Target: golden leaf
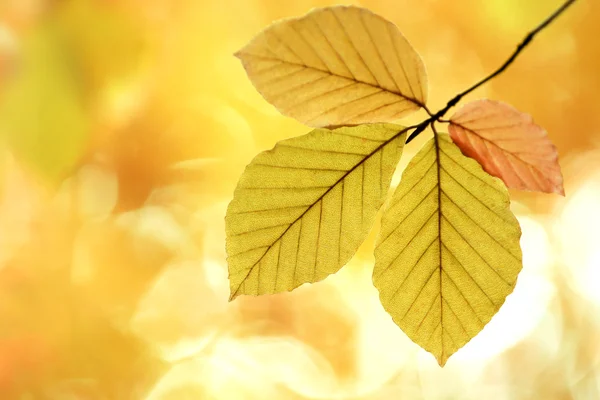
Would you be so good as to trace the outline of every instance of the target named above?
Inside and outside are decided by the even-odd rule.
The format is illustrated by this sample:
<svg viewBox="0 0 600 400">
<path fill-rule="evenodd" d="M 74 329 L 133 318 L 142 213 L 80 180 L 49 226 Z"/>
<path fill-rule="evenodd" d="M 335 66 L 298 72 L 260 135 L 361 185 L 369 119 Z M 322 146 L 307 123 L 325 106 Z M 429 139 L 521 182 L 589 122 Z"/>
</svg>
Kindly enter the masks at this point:
<svg viewBox="0 0 600 400">
<path fill-rule="evenodd" d="M 448 358 L 482 330 L 513 290 L 522 265 L 522 257 L 519 243 L 521 232 L 518 222 L 509 209 L 509 194 L 501 181 L 485 173 L 477 162 L 463 155 L 444 133 L 428 142 L 409 164 L 382 220 L 382 228 L 375 252 L 376 262 L 373 274 L 373 280 L 380 293 L 380 301 L 393 319 L 413 341 L 435 356 L 442 367 Z"/>
<path fill-rule="evenodd" d="M 275 23 L 263 31 L 235 55 L 241 60 L 253 84 L 266 100 L 273 104 L 284 114 L 311 126 L 317 127 L 393 121 L 421 108 L 427 101 L 427 85 L 425 67 L 420 57 L 394 24 L 366 9 L 350 6 L 335 6 L 315 10 L 298 19 L 288 19 Z"/>
<path fill-rule="evenodd" d="M 333 130 L 317 129 L 305 135 L 280 142 L 271 150 L 259 154 L 246 169 L 239 182 L 226 216 L 227 245 L 231 300 L 241 294 L 257 295 L 289 291 L 307 282 L 316 282 L 339 270 L 354 254 L 370 230 L 375 217 L 387 194 L 390 181 L 403 149 L 406 134 L 403 127 L 390 124 L 372 124 Z"/>
</svg>

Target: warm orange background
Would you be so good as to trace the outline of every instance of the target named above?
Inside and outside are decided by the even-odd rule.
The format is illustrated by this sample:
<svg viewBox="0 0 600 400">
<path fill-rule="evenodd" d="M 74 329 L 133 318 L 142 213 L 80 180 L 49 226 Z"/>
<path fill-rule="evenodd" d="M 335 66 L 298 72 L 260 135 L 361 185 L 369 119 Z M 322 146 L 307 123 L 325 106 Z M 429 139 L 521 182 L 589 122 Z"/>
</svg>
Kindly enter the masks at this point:
<svg viewBox="0 0 600 400">
<path fill-rule="evenodd" d="M 232 54 L 274 19 L 302 15 L 312 8 L 334 3 L 320 0 L 1 0 L 0 5 L 0 399 L 146 399 L 150 400 L 221 399 L 585 399 L 600 399 L 600 162 L 600 90 L 599 1 L 581 0 L 534 41 L 507 73 L 469 97 L 501 99 L 534 116 L 559 148 L 567 197 L 513 192 L 513 208 L 523 227 L 524 268 L 515 291 L 492 322 L 441 370 L 431 355 L 411 343 L 383 310 L 370 280 L 375 230 L 353 261 L 335 276 L 287 294 L 227 302 L 228 286 L 224 246 L 224 214 L 240 172 L 257 152 L 272 147 L 277 140 L 308 132 L 307 127 L 280 115 L 257 94 Z M 501 64 L 527 32 L 559 6 L 560 0 L 364 0 L 361 4 L 395 22 L 424 58 L 430 78 L 430 108 L 437 110 L 452 96 Z M 429 134 L 424 134 L 404 151 L 403 167 Z"/>
</svg>

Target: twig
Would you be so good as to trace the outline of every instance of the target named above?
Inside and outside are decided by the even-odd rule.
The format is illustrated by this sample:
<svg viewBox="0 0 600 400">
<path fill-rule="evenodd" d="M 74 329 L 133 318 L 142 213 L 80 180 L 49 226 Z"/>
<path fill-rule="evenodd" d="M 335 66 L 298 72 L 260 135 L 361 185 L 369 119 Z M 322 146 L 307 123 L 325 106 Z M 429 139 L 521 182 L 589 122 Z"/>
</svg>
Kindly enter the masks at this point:
<svg viewBox="0 0 600 400">
<path fill-rule="evenodd" d="M 425 127 L 431 122 L 438 121 L 465 96 L 472 92 L 481 86 L 499 75 L 507 69 L 515 60 L 520 53 L 527 47 L 537 34 L 549 25 L 570 6 L 577 1 L 575 0 L 567 0 L 565 3 L 527 35 L 512 54 L 499 68 L 489 75 L 472 86 L 457 95 L 448 102 L 445 107 L 432 115 L 427 108 L 426 110 L 430 116 Z M 405 143 L 409 143 L 426 128 L 420 129 L 416 129 L 409 137 Z"/>
</svg>

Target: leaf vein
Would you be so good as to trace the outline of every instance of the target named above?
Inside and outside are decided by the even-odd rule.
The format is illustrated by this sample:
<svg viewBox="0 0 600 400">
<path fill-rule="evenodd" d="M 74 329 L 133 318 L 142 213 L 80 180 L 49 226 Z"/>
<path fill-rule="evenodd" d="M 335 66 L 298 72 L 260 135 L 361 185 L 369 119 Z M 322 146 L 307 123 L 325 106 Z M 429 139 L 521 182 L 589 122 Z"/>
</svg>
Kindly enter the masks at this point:
<svg viewBox="0 0 600 400">
<path fill-rule="evenodd" d="M 512 285 L 503 278 L 496 269 L 493 268 L 471 244 L 470 242 L 465 239 L 465 238 L 444 215 L 443 217 L 443 218 L 458 234 L 461 238 L 473 251 L 484 263 L 486 265 L 487 265 L 490 270 L 494 271 L 497 276 L 507 285 L 512 288 Z"/>
<path fill-rule="evenodd" d="M 490 302 L 495 309 L 497 309 L 497 307 L 493 300 L 490 298 L 486 291 L 483 290 L 483 289 L 474 277 L 468 272 L 466 268 L 456 256 L 445 244 L 446 243 L 442 243 L 443 248 L 449 253 L 451 257 L 455 259 L 458 264 L 477 286 L 479 289 L 486 297 Z M 466 298 L 463 294 L 463 296 L 466 301 Z"/>
<path fill-rule="evenodd" d="M 519 258 L 510 251 L 492 235 L 485 229 L 472 217 L 468 214 L 450 198 L 446 192 L 442 188 L 442 194 L 463 214 L 485 233 L 489 237 L 501 248 L 508 254 L 512 256 L 515 260 L 519 261 Z"/>
<path fill-rule="evenodd" d="M 458 162 L 445 151 L 441 148 L 440 151 L 445 156 L 452 161 L 471 176 L 475 177 L 477 179 L 486 185 L 493 189 L 499 193 L 504 194 L 501 190 L 497 187 L 475 175 L 468 170 L 462 165 Z"/>
<path fill-rule="evenodd" d="M 405 220 L 416 211 L 417 208 L 425 202 L 434 191 L 437 188 L 434 186 L 419 202 L 401 221 L 397 223 L 397 225 L 384 239 L 379 242 L 379 246 L 383 245 L 389 238 L 392 235 L 397 231 Z"/>
<path fill-rule="evenodd" d="M 399 252 L 394 258 L 378 275 L 378 277 L 382 276 L 384 273 L 388 271 L 399 258 L 419 234 L 423 229 L 431 220 L 436 213 L 436 209 L 427 219 L 415 234 L 411 237 L 407 243 Z"/>
<path fill-rule="evenodd" d="M 441 169 L 455 182 L 460 186 L 476 200 L 487 209 L 492 213 L 505 222 L 510 225 L 510 221 L 506 220 L 501 214 L 482 201 L 479 197 L 476 196 L 459 181 L 452 175 L 442 166 L 441 165 Z"/>
</svg>

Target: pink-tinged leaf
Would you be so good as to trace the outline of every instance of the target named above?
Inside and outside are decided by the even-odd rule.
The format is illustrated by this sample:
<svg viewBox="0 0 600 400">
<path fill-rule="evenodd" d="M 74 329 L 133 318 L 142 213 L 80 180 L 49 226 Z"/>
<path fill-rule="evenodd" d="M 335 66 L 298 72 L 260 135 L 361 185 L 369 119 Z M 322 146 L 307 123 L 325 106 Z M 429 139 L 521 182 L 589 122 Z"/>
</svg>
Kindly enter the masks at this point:
<svg viewBox="0 0 600 400">
<path fill-rule="evenodd" d="M 469 103 L 459 110 L 451 119 L 449 132 L 452 139 L 465 155 L 478 161 L 486 172 L 503 180 L 509 188 L 559 194 L 564 196 L 563 179 L 559 163 L 557 150 L 548 137 L 546 131 L 534 122 L 530 116 L 517 110 L 508 104 L 484 99 Z"/>
</svg>

